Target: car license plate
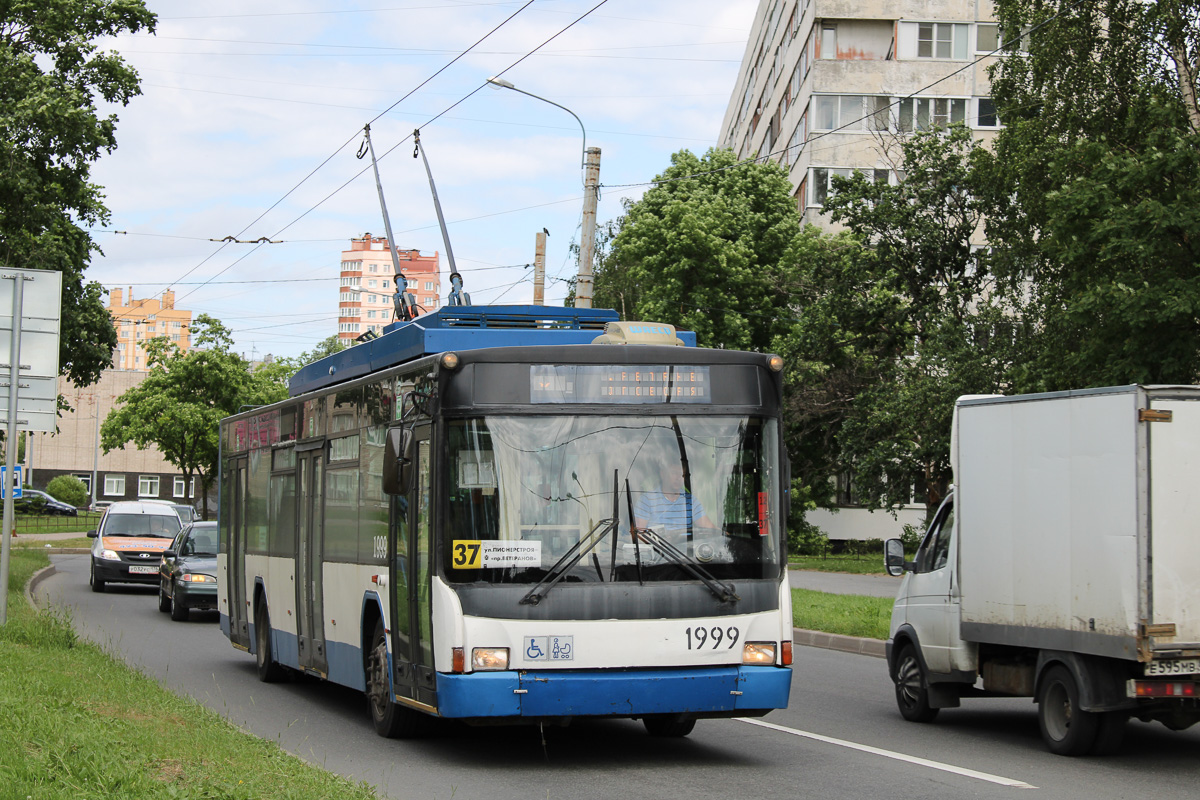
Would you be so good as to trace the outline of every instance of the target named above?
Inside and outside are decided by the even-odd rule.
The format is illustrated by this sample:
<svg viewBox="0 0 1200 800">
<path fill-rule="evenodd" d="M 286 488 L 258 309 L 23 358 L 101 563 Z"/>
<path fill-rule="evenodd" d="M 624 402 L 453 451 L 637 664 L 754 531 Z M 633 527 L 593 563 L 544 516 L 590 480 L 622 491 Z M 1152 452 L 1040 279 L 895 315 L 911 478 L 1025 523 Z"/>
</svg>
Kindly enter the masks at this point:
<svg viewBox="0 0 1200 800">
<path fill-rule="evenodd" d="M 129 568 L 129 574 L 155 574 L 159 571 L 157 565 L 131 565 Z"/>
<path fill-rule="evenodd" d="M 1173 659 L 1152 661 L 1145 666 L 1145 676 L 1168 676 L 1192 674 L 1200 674 L 1200 659 Z"/>
</svg>

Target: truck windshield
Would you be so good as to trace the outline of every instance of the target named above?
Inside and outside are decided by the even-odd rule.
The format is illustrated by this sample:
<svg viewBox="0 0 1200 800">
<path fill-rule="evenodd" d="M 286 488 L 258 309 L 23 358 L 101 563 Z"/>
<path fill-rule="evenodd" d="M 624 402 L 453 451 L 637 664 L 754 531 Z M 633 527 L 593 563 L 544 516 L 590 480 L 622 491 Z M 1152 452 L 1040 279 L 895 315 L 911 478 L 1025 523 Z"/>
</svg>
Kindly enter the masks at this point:
<svg viewBox="0 0 1200 800">
<path fill-rule="evenodd" d="M 613 416 L 489 416 L 449 422 L 446 481 L 449 490 L 448 523 L 443 529 L 446 576 L 453 581 L 534 584 L 581 550 L 586 554 L 569 568 L 562 581 L 611 581 L 640 582 L 694 579 L 681 565 L 680 553 L 716 579 L 776 577 L 780 570 L 779 434 L 775 421 L 746 416 Z M 668 553 L 665 541 L 677 551 Z"/>
</svg>

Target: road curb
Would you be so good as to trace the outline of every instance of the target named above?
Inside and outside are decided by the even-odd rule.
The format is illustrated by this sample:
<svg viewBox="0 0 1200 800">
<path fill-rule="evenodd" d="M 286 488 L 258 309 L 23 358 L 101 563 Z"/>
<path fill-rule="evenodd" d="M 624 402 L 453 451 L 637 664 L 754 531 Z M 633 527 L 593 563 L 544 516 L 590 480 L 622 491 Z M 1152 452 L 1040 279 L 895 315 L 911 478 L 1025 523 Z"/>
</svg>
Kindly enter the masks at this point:
<svg viewBox="0 0 1200 800">
<path fill-rule="evenodd" d="M 35 600 L 34 593 L 41 582 L 55 574 L 56 570 L 55 566 L 52 564 L 37 571 L 30 579 L 26 585 L 25 592 L 26 598 L 30 605 L 35 611 L 40 610 Z"/>
<path fill-rule="evenodd" d="M 865 655 L 880 658 L 886 658 L 886 643 L 881 640 L 833 634 L 823 632 L 793 628 L 793 642 L 797 645 L 822 648 Z"/>
</svg>

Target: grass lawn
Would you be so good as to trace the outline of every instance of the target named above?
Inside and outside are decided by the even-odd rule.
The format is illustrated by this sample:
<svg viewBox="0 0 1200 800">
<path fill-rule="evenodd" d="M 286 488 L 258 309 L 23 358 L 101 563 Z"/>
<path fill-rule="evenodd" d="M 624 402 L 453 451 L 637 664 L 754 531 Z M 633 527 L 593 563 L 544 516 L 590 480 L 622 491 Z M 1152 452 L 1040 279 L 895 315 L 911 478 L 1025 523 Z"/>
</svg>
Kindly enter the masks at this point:
<svg viewBox="0 0 1200 800">
<path fill-rule="evenodd" d="M 803 589 L 792 589 L 793 621 L 795 627 L 837 634 L 886 640 L 888 635 L 893 604 L 893 599 L 853 595 L 841 595 Z"/>
<path fill-rule="evenodd" d="M 125 666 L 93 644 L 79 639 L 63 612 L 31 610 L 22 592 L 33 571 L 49 563 L 43 548 L 12 549 L 7 625 L 0 627 L 0 784 L 2 797 L 47 800 L 172 798 L 238 800 L 298 800 L 325 797 L 353 800 L 378 799 L 367 783 L 354 784 L 285 753 L 278 745 L 244 733 L 207 708 L 165 690 L 157 682 Z"/>
<path fill-rule="evenodd" d="M 839 572 L 861 574 L 885 574 L 883 554 L 874 554 L 861 556 L 842 555 L 836 556 L 809 556 L 795 555 L 789 556 L 788 563 L 790 567 L 799 569 L 832 572 Z"/>
</svg>

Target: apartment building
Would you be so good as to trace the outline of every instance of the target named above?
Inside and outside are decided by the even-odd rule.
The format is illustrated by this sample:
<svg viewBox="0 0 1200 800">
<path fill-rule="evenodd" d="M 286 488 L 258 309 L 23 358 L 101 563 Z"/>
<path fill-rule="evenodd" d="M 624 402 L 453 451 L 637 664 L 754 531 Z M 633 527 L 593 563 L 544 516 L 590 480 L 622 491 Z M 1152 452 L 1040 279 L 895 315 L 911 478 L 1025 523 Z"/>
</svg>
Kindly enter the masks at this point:
<svg viewBox="0 0 1200 800">
<path fill-rule="evenodd" d="M 148 370 L 144 343 L 149 339 L 166 336 L 184 351 L 190 348 L 190 327 L 192 312 L 175 308 L 175 293 L 170 290 L 164 291 L 159 298 L 134 299 L 132 286 L 128 288 L 128 297 L 122 289 L 111 289 L 109 293 L 109 309 L 119 338 L 113 361 L 113 368 L 119 370 Z"/>
<path fill-rule="evenodd" d="M 100 427 L 123 393 L 142 382 L 148 374 L 145 370 L 124 370 L 110 369 L 103 372 L 98 382 L 85 388 L 76 387 L 63 376 L 58 378 L 58 392 L 71 408 L 60 412 L 56 432 L 32 433 L 27 445 L 26 468 L 30 485 L 41 490 L 57 475 L 72 475 L 83 481 L 91 496 L 93 473 L 96 478 L 94 499 L 101 502 L 156 498 L 198 506 L 199 488 L 194 478 L 190 482 L 152 446 L 142 451 L 132 444 L 105 454 L 100 446 Z"/>
<path fill-rule="evenodd" d="M 734 92 L 722 123 L 719 144 L 734 150 L 743 158 L 768 155 L 788 168 L 799 212 L 805 222 L 830 227 L 820 210 L 831 189 L 831 176 L 860 170 L 877 180 L 895 181 L 901 140 L 904 134 L 961 121 L 973 127 L 982 139 L 989 139 L 999 125 L 985 71 L 1000 40 L 990 0 L 864 0 L 760 0 Z"/>
<path fill-rule="evenodd" d="M 379 334 L 384 327 L 395 320 L 393 298 L 395 291 L 395 273 L 387 239 L 364 233 L 362 237 L 352 239 L 350 248 L 341 253 L 340 274 L 338 337 L 348 347 L 360 336 L 369 331 Z M 439 306 L 440 289 L 439 256 L 436 251 L 431 255 L 423 255 L 417 250 L 398 249 L 401 274 L 407 279 L 407 290 L 416 300 L 418 315 L 436 310 Z"/>
</svg>

